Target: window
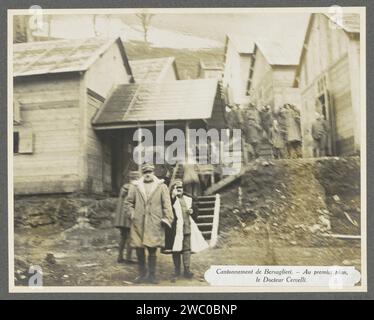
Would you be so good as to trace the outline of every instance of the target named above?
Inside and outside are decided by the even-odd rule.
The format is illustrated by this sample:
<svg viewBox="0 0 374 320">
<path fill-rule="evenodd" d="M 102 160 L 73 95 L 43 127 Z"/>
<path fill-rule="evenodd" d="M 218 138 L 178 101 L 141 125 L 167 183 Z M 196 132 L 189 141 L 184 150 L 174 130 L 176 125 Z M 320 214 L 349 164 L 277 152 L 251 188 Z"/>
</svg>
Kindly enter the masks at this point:
<svg viewBox="0 0 374 320">
<path fill-rule="evenodd" d="M 13 134 L 13 150 L 14 154 L 29 154 L 33 153 L 33 144 L 34 140 L 33 133 L 31 129 L 27 129 L 23 128 L 21 129 L 17 129 Z"/>
<path fill-rule="evenodd" d="M 19 153 L 19 132 L 14 132 L 13 135 L 13 153 Z"/>
</svg>

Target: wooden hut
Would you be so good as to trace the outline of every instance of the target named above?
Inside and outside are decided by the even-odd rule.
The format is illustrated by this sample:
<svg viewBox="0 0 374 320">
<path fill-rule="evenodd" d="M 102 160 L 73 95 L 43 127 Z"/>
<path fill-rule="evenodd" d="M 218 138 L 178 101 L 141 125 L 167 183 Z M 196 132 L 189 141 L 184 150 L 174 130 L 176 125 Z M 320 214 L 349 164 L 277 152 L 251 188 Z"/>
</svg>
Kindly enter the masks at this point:
<svg viewBox="0 0 374 320">
<path fill-rule="evenodd" d="M 249 83 L 248 88 L 252 98 L 252 102 L 258 106 L 269 105 L 274 109 L 278 108 L 285 103 L 289 103 L 300 106 L 300 99 L 299 90 L 293 87 L 294 78 L 300 54 L 300 49 L 279 44 L 278 42 L 264 39 L 260 39 L 255 43 L 254 56 L 252 60 L 251 72 L 249 76 Z"/>
<path fill-rule="evenodd" d="M 228 34 L 230 35 L 226 35 L 225 48 L 225 62 L 222 82 L 223 84 L 223 89 L 226 93 L 227 103 L 232 106 L 248 103 L 249 97 L 249 87 L 250 71 L 252 64 L 255 43 L 251 37 L 240 35 Z"/>
<path fill-rule="evenodd" d="M 167 81 L 179 80 L 179 77 L 174 57 L 166 57 L 162 58 L 144 59 L 134 60 L 130 60 L 130 64 L 133 75 L 136 83 L 156 82 Z"/>
<path fill-rule="evenodd" d="M 14 186 L 15 194 L 35 194 L 75 192 L 79 191 L 100 192 L 111 190 L 111 143 L 108 136 L 98 134 L 92 129 L 91 120 L 105 100 L 114 84 L 121 83 L 125 84 L 133 81 L 131 69 L 121 39 L 114 40 L 91 38 L 82 40 L 66 40 L 35 42 L 15 44 L 13 48 L 14 129 L 13 138 L 14 155 L 13 159 L 14 173 Z"/>
<path fill-rule="evenodd" d="M 221 79 L 223 74 L 223 65 L 221 62 L 213 60 L 200 60 L 199 65 L 198 77 L 201 78 L 206 78 Z"/>
<path fill-rule="evenodd" d="M 360 46 L 360 18 L 358 14 L 343 14 L 340 24 L 331 20 L 328 15 L 320 13 L 311 14 L 308 26 L 294 84 L 300 88 L 302 103 L 301 110 L 302 114 L 303 156 L 312 156 L 312 148 L 311 125 L 315 118 L 315 112 L 321 113 L 330 125 L 329 146 L 329 154 L 334 155 L 347 155 L 357 153 L 360 149 L 360 84 Z"/>
<path fill-rule="evenodd" d="M 154 141 L 154 152 L 164 152 L 165 143 L 164 135 L 168 129 L 175 128 L 180 129 L 186 138 L 185 151 L 185 158 L 177 160 L 184 162 L 196 147 L 188 141 L 190 129 L 226 128 L 224 108 L 217 80 L 213 79 L 197 79 L 195 80 L 183 80 L 167 82 L 158 82 L 139 84 L 125 84 L 116 86 L 111 95 L 94 118 L 92 124 L 96 132 L 111 136 L 118 152 L 112 163 L 116 175 L 112 176 L 114 189 L 119 187 L 122 173 L 131 170 L 137 170 L 137 165 L 132 153 L 138 144 L 134 135 L 137 130 L 147 128 L 156 138 L 157 132 L 156 121 L 164 121 L 165 132 L 161 133 L 162 137 L 161 145 Z"/>
</svg>

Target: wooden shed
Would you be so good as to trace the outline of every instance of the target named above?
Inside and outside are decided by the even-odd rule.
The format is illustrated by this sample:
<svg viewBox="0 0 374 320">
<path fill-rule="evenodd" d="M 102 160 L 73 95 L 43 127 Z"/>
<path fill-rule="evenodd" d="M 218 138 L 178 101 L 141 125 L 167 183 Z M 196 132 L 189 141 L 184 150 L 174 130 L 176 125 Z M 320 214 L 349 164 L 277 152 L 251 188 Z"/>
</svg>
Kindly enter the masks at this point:
<svg viewBox="0 0 374 320">
<path fill-rule="evenodd" d="M 227 103 L 230 105 L 238 105 L 249 102 L 249 87 L 250 71 L 252 64 L 255 44 L 252 38 L 244 35 L 238 35 L 230 34 L 226 35 L 225 48 L 225 59 L 222 83 L 223 81 L 223 88 L 226 93 L 227 99 Z"/>
<path fill-rule="evenodd" d="M 133 159 L 133 150 L 138 144 L 134 139 L 134 134 L 137 129 L 149 129 L 156 137 L 156 121 L 164 121 L 165 130 L 176 128 L 182 130 L 187 138 L 189 129 L 210 128 L 226 128 L 224 105 L 221 96 L 217 80 L 213 79 L 198 79 L 194 80 L 179 80 L 179 81 L 137 84 L 125 84 L 116 86 L 111 95 L 94 118 L 92 124 L 97 133 L 105 133 L 111 136 L 118 152 L 113 163 L 113 188 L 118 190 L 124 173 L 131 170 L 137 170 L 137 165 Z M 162 149 L 167 145 L 162 135 L 162 145 L 158 145 L 154 140 L 154 150 Z M 186 158 L 195 146 L 190 145 L 187 139 L 186 144 Z M 178 160 L 184 162 L 187 158 Z"/>
<path fill-rule="evenodd" d="M 329 148 L 330 155 L 347 155 L 357 153 L 360 149 L 360 84 L 360 46 L 360 18 L 358 14 L 344 14 L 341 24 L 333 22 L 328 15 L 320 13 L 311 15 L 307 30 L 294 84 L 300 88 L 301 92 L 302 106 L 301 110 L 302 116 L 303 152 L 305 157 L 312 156 L 312 148 L 311 125 L 315 118 L 315 112 L 321 113 L 330 125 Z"/>
<path fill-rule="evenodd" d="M 201 78 L 206 78 L 221 79 L 223 75 L 223 63 L 218 61 L 212 60 L 200 60 L 199 65 L 198 77 Z"/>
<path fill-rule="evenodd" d="M 14 155 L 13 159 L 14 169 L 14 186 L 15 194 L 34 194 L 75 192 L 79 191 L 102 192 L 111 189 L 111 152 L 109 136 L 99 135 L 92 129 L 91 119 L 96 113 L 115 84 L 121 83 L 125 84 L 133 81 L 131 69 L 121 39 L 113 40 L 94 38 L 80 40 L 64 40 L 22 43 L 13 45 L 14 129 L 13 139 Z"/>
<path fill-rule="evenodd" d="M 144 83 L 155 82 L 168 81 L 179 80 L 179 77 L 176 65 L 175 57 L 163 57 L 165 58 L 144 59 L 134 60 L 130 60 L 130 64 L 133 75 L 136 83 Z"/>
<path fill-rule="evenodd" d="M 275 41 L 271 41 L 266 39 L 260 39 L 256 41 L 254 52 L 254 56 L 252 60 L 251 73 L 249 77 L 249 82 L 248 89 L 252 98 L 252 102 L 259 106 L 266 105 L 270 105 L 274 109 L 278 108 L 285 103 L 289 103 L 300 106 L 300 99 L 299 90 L 293 87 L 296 70 L 300 54 L 300 50 L 296 48 L 281 44 Z"/>
</svg>

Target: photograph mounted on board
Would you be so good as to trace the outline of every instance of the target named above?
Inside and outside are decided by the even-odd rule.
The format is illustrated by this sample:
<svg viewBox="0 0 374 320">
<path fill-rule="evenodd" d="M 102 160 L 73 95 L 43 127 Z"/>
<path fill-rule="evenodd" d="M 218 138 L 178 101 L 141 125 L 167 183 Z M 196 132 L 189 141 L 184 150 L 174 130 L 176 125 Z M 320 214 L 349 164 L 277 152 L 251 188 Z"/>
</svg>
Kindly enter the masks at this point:
<svg viewBox="0 0 374 320">
<path fill-rule="evenodd" d="M 10 174 L 9 219 L 10 240 L 9 285 L 10 292 L 31 292 L 36 286 L 39 292 L 147 292 L 366 291 L 366 190 L 365 7 L 198 9 L 45 9 L 34 5 L 28 10 L 8 10 L 9 170 Z"/>
</svg>

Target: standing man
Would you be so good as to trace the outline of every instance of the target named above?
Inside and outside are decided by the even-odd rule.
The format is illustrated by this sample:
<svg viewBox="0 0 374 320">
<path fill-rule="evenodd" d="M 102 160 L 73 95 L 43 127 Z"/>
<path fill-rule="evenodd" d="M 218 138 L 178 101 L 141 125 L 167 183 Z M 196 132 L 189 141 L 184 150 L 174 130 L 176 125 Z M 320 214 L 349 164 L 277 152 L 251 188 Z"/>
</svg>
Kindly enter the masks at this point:
<svg viewBox="0 0 374 320">
<path fill-rule="evenodd" d="M 270 106 L 268 105 L 262 107 L 260 113 L 261 123 L 262 127 L 265 132 L 268 139 L 270 140 L 270 130 L 272 126 L 273 118 Z"/>
<path fill-rule="evenodd" d="M 130 234 L 130 246 L 136 249 L 139 268 L 139 275 L 135 280 L 136 284 L 146 282 L 157 284 L 156 275 L 157 248 L 165 246 L 165 232 L 164 228 L 170 228 L 173 221 L 173 216 L 170 198 L 167 186 L 159 179 L 154 174 L 154 166 L 151 164 L 144 164 L 141 169 L 143 176 L 130 187 L 128 195 L 125 202 L 127 203 L 132 219 L 132 224 Z M 147 250 L 148 254 L 148 278 L 147 273 L 145 251 Z"/>
<path fill-rule="evenodd" d="M 278 122 L 275 118 L 274 118 L 272 127 L 270 129 L 270 134 L 269 138 L 273 148 L 273 154 L 276 159 L 280 159 L 284 157 L 285 142 L 284 141 L 283 136 L 280 130 Z"/>
<path fill-rule="evenodd" d="M 119 229 L 120 233 L 119 250 L 117 261 L 119 263 L 130 263 L 134 262 L 131 259 L 132 250 L 129 244 L 129 237 L 131 222 L 129 211 L 125 204 L 125 200 L 128 194 L 129 189 L 131 184 L 139 178 L 139 174 L 135 171 L 131 171 L 129 174 L 129 178 L 130 182 L 124 184 L 121 188 L 118 200 L 116 209 L 116 213 L 114 222 L 114 226 Z M 123 252 L 126 246 L 126 261 L 123 257 Z"/>
<path fill-rule="evenodd" d="M 284 117 L 284 121 L 286 128 L 286 144 L 289 158 L 291 159 L 300 157 L 301 143 L 302 140 L 301 135 L 300 118 L 298 114 L 294 108 L 289 104 L 286 104 L 282 109 L 281 115 Z"/>
<path fill-rule="evenodd" d="M 326 155 L 327 142 L 328 132 L 328 127 L 327 123 L 317 111 L 315 114 L 316 119 L 315 120 L 312 124 L 311 133 L 313 140 L 313 156 L 316 157 L 321 157 Z"/>
<path fill-rule="evenodd" d="M 251 145 L 253 149 L 254 157 L 258 158 L 258 146 L 261 142 L 263 137 L 263 133 L 262 128 L 257 122 L 253 113 L 249 114 L 247 122 L 244 127 L 244 131 L 246 139 L 244 140 Z"/>
<path fill-rule="evenodd" d="M 181 260 L 183 260 L 184 273 L 184 277 L 189 279 L 193 277 L 193 274 L 190 270 L 191 253 L 197 253 L 209 247 L 202 234 L 191 216 L 193 214 L 192 203 L 192 199 L 184 194 L 182 180 L 177 179 L 171 188 L 171 195 L 173 207 L 174 219 L 171 230 L 167 230 L 167 239 L 164 253 L 172 253 L 175 271 L 172 282 L 175 282 L 177 278 L 181 275 Z"/>
</svg>

